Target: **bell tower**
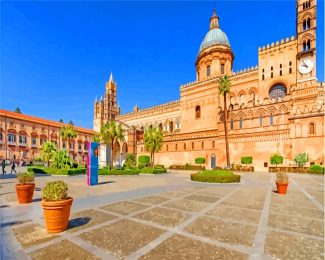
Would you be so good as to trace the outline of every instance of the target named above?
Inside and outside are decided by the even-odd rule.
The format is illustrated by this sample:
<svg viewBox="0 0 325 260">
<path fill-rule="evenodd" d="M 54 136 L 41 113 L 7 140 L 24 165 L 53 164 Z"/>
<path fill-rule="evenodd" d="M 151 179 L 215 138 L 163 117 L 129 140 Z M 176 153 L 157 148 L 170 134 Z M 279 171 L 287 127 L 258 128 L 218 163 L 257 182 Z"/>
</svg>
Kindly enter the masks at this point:
<svg viewBox="0 0 325 260">
<path fill-rule="evenodd" d="M 297 84 L 299 85 L 304 82 L 316 79 L 316 0 L 297 0 L 296 12 L 297 12 L 296 16 L 297 48 Z"/>
</svg>

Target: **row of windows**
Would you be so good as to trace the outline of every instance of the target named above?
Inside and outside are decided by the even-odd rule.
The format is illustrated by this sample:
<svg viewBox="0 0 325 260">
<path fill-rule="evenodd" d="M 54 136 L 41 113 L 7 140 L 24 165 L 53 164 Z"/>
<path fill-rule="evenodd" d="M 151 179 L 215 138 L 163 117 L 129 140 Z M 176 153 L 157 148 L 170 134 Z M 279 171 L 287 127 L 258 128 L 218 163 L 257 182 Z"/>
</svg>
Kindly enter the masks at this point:
<svg viewBox="0 0 325 260">
<path fill-rule="evenodd" d="M 241 117 L 239 120 L 239 129 L 242 129 L 243 127 L 243 120 Z M 263 119 L 262 114 L 259 119 L 259 126 L 262 127 L 263 125 Z M 234 121 L 232 118 L 230 121 L 230 129 L 233 130 L 234 128 Z M 270 120 L 269 122 L 272 127 L 273 123 L 273 114 L 271 114 L 269 120 Z"/>
<path fill-rule="evenodd" d="M 307 1 L 302 4 L 303 6 L 303 10 L 304 10 L 311 7 L 311 1 Z"/>
<path fill-rule="evenodd" d="M 279 76 L 282 76 L 283 74 L 283 67 L 281 63 L 279 66 Z M 290 60 L 289 65 L 289 74 L 292 74 L 292 63 Z M 265 69 L 262 69 L 262 80 L 265 80 Z M 274 76 L 273 70 L 273 66 L 271 66 L 271 70 L 270 77 L 273 78 Z"/>
<path fill-rule="evenodd" d="M 204 149 L 205 145 L 205 143 L 203 140 L 200 145 L 200 148 L 203 149 Z M 183 143 L 183 150 L 187 150 L 187 144 L 185 143 Z M 191 142 L 191 149 L 194 150 L 195 146 L 194 142 Z M 175 148 L 176 151 L 178 151 L 179 147 L 178 145 L 180 144 L 175 144 L 174 148 Z M 213 148 L 215 148 L 215 141 L 212 141 L 211 146 Z M 166 151 L 169 151 L 169 146 L 170 145 L 166 144 Z"/>
<path fill-rule="evenodd" d="M 211 74 L 211 66 L 209 65 L 207 65 L 206 70 L 206 76 L 210 76 Z M 225 73 L 225 64 L 220 64 L 220 73 L 223 74 Z"/>
</svg>

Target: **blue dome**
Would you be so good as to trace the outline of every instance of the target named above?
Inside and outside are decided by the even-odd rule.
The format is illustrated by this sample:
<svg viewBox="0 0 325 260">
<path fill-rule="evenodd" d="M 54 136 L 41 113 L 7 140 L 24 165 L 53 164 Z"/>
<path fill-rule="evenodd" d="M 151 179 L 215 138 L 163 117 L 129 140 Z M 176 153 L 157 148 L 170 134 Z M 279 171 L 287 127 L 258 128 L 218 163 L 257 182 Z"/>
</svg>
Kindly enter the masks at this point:
<svg viewBox="0 0 325 260">
<path fill-rule="evenodd" d="M 205 49 L 214 45 L 225 45 L 230 47 L 230 44 L 227 36 L 221 29 L 217 28 L 213 28 L 208 31 L 202 42 L 200 46 L 200 52 Z"/>
</svg>

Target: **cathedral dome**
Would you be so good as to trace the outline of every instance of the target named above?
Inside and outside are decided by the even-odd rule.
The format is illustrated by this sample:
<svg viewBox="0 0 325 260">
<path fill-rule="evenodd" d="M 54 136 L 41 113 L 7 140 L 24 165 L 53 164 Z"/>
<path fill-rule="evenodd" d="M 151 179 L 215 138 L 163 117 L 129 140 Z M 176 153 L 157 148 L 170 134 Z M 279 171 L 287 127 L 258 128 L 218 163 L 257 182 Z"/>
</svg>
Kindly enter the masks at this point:
<svg viewBox="0 0 325 260">
<path fill-rule="evenodd" d="M 219 28 L 213 28 L 209 30 L 205 36 L 200 46 L 199 52 L 200 52 L 205 49 L 214 45 L 225 45 L 230 47 L 230 44 L 227 35 Z"/>
</svg>

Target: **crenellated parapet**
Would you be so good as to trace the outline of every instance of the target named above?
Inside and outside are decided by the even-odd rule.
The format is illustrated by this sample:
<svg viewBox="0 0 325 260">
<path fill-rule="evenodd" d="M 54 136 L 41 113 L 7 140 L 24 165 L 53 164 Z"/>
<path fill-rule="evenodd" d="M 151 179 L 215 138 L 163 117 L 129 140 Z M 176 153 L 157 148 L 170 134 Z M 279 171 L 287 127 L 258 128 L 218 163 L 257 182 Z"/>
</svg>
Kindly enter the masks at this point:
<svg viewBox="0 0 325 260">
<path fill-rule="evenodd" d="M 292 44 L 296 44 L 296 40 L 295 36 L 291 36 L 290 39 L 288 36 L 286 39 L 282 39 L 279 41 L 273 42 L 264 46 L 258 48 L 258 52 L 261 53 L 272 52 L 278 50 L 281 48 L 288 46 Z"/>
<path fill-rule="evenodd" d="M 234 76 L 241 76 L 239 75 L 251 72 L 258 70 L 258 66 L 256 66 L 258 65 L 254 66 L 243 69 L 240 70 L 235 72 L 232 72 L 232 78 L 237 78 Z"/>
</svg>

